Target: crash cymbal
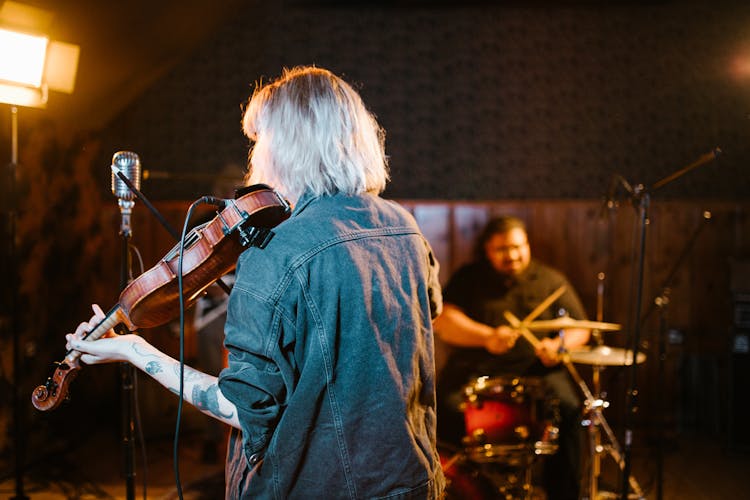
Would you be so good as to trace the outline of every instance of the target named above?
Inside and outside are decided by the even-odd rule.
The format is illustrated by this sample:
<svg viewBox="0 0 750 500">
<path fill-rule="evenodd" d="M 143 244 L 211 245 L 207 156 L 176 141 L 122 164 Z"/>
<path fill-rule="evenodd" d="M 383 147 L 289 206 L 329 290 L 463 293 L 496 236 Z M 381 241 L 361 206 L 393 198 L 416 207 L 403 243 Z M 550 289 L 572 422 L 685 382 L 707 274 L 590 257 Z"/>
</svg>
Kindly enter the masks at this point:
<svg viewBox="0 0 750 500">
<path fill-rule="evenodd" d="M 611 323 L 583 320 L 577 320 L 567 316 L 563 316 L 552 320 L 541 320 L 529 322 L 526 326 L 529 330 L 536 331 L 551 331 L 569 328 L 576 328 L 589 329 L 603 331 L 619 331 L 622 325 Z"/>
<path fill-rule="evenodd" d="M 633 357 L 631 351 L 620 348 L 603 346 L 590 347 L 573 350 L 568 353 L 571 361 L 581 364 L 603 366 L 620 366 L 631 365 Z M 646 358 L 645 354 L 639 352 L 636 359 L 638 364 L 643 363 Z"/>
</svg>

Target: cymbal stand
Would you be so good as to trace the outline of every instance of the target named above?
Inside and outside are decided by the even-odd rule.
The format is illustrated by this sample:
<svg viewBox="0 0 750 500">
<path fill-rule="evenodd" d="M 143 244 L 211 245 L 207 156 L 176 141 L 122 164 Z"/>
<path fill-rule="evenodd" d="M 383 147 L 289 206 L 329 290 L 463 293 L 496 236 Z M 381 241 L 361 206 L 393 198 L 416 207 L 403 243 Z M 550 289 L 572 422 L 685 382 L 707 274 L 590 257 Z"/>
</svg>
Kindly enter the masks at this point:
<svg viewBox="0 0 750 500">
<path fill-rule="evenodd" d="M 587 498 L 591 500 L 596 500 L 598 488 L 596 484 L 600 464 L 599 455 L 606 452 L 613 458 L 623 472 L 625 474 L 627 464 L 621 455 L 621 448 L 609 425 L 601 412 L 601 408 L 609 404 L 593 394 L 571 361 L 569 353 L 564 346 L 564 330 L 560 330 L 561 345 L 558 357 L 565 366 L 573 379 L 578 385 L 585 397 L 584 407 L 585 414 L 590 418 L 583 420 L 589 424 L 590 430 L 592 455 L 591 471 L 597 474 L 590 479 L 594 494 Z M 521 321 L 508 311 L 504 311 L 504 315 L 512 327 L 517 328 L 520 334 L 536 349 L 539 345 L 539 340 L 530 332 L 525 323 Z M 627 474 L 629 486 L 637 496 L 636 498 L 644 498 L 640 487 L 632 475 Z M 599 432 L 599 427 L 603 428 L 610 444 L 602 447 Z M 597 395 L 599 393 L 599 374 L 595 375 Z M 595 366 L 594 371 L 601 370 L 601 366 Z M 600 275 L 600 280 L 604 279 L 604 275 Z M 594 338 L 599 338 L 598 333 Z"/>
<path fill-rule="evenodd" d="M 590 455 L 589 471 L 587 480 L 588 484 L 588 497 L 584 493 L 583 499 L 596 500 L 601 497 L 598 487 L 601 465 L 601 455 L 606 453 L 615 461 L 622 471 L 625 465 L 621 454 L 621 448 L 611 428 L 602 413 L 602 409 L 608 407 L 609 403 L 600 397 L 600 372 L 604 367 L 594 364 L 592 380 L 594 385 L 595 393 L 591 391 L 570 360 L 568 355 L 565 351 L 562 356 L 563 361 L 571 376 L 578 385 L 585 397 L 582 424 L 588 428 Z M 631 475 L 628 480 L 630 487 L 636 498 L 645 498 L 641 489 L 635 478 Z M 608 439 L 608 444 L 602 444 L 601 429 Z"/>
</svg>

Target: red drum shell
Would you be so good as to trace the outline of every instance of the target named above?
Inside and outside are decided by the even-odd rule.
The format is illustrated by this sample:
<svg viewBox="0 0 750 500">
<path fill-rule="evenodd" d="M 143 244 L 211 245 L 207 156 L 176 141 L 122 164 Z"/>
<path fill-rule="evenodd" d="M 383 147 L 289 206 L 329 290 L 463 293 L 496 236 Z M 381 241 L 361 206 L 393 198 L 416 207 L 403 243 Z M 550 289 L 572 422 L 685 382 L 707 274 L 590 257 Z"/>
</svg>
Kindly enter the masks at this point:
<svg viewBox="0 0 750 500">
<path fill-rule="evenodd" d="M 464 444 L 469 455 L 475 461 L 514 461 L 533 459 L 533 455 L 554 453 L 557 449 L 556 442 L 557 435 L 554 402 L 547 399 L 543 379 L 536 377 L 482 377 L 465 386 L 463 409 L 465 425 Z"/>
</svg>

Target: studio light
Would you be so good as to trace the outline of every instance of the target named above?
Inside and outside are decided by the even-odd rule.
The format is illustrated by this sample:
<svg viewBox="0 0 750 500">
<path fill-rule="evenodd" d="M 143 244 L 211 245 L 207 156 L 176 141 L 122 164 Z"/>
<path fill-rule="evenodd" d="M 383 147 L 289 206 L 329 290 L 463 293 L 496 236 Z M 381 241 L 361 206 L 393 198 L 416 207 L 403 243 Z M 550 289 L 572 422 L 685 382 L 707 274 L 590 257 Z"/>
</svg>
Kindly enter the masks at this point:
<svg viewBox="0 0 750 500">
<path fill-rule="evenodd" d="M 0 52 L 5 55 L 0 59 L 0 79 L 14 83 L 36 87 L 41 87 L 47 48 L 49 41 L 47 37 L 30 35 L 0 28 Z"/>
<path fill-rule="evenodd" d="M 73 92 L 79 56 L 79 46 L 50 40 L 48 36 L 21 29 L 17 30 L 10 28 L 14 24 L 5 22 L 9 26 L 0 26 L 0 102 L 13 105 L 40 108 L 46 107 L 49 90 L 71 93 Z"/>
<path fill-rule="evenodd" d="M 10 104 L 11 134 L 11 160 L 7 169 L 2 171 L 1 183 L 8 186 L 4 190 L 3 218 L 4 222 L 2 240 L 7 243 L 7 264 L 9 276 L 3 284 L 9 287 L 7 304 L 3 303 L 1 329 L 10 329 L 13 342 L 13 428 L 15 453 L 16 499 L 26 499 L 23 483 L 23 474 L 26 467 L 25 459 L 26 437 L 23 407 L 18 390 L 24 377 L 20 374 L 21 360 L 20 333 L 21 327 L 17 306 L 21 304 L 18 292 L 19 277 L 17 272 L 19 252 L 16 246 L 16 228 L 19 210 L 17 206 L 16 186 L 18 163 L 18 107 L 46 108 L 49 90 L 73 93 L 79 54 L 79 46 L 52 41 L 44 33 L 53 15 L 47 11 L 9 0 L 0 3 L 0 103 Z M 6 308 L 9 315 L 9 321 L 5 321 Z"/>
</svg>

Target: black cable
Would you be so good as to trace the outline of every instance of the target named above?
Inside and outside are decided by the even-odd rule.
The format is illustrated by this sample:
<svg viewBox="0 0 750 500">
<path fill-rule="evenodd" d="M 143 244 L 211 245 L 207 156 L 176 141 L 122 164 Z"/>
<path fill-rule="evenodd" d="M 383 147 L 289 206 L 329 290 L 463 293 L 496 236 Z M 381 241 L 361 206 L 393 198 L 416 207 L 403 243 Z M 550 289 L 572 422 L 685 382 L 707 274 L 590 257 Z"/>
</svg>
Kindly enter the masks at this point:
<svg viewBox="0 0 750 500">
<path fill-rule="evenodd" d="M 180 236 L 177 232 L 154 206 L 132 182 L 119 169 L 116 174 L 128 187 L 135 195 L 138 199 L 142 201 L 162 225 L 172 236 L 175 241 L 180 241 Z M 216 205 L 222 208 L 226 200 L 224 200 L 210 196 L 205 196 L 198 200 L 204 203 Z M 228 296 L 231 290 L 229 286 L 224 283 L 221 278 L 216 282 Z"/>
<path fill-rule="evenodd" d="M 183 499 L 179 470 L 179 436 L 184 398 L 184 338 L 185 316 L 185 303 L 183 289 L 183 265 L 184 249 L 188 226 L 194 209 L 198 204 L 208 203 L 207 197 L 202 197 L 191 204 L 188 210 L 184 221 L 182 233 L 179 242 L 179 252 L 177 276 L 178 282 L 178 292 L 180 309 L 179 325 L 180 323 L 179 344 L 179 364 L 180 366 L 179 395 L 173 447 L 173 459 L 176 488 L 179 500 Z"/>
<path fill-rule="evenodd" d="M 211 204 L 223 208 L 227 201 L 210 196 L 204 196 L 192 203 L 188 210 L 184 221 L 182 233 L 178 236 L 175 231 L 157 210 L 131 181 L 121 172 L 117 170 L 116 174 L 159 220 L 162 225 L 179 243 L 178 274 L 178 290 L 180 310 L 179 356 L 180 370 L 179 396 L 173 447 L 173 463 L 176 486 L 179 499 L 183 499 L 179 469 L 179 436 L 184 398 L 184 326 L 185 306 L 183 288 L 183 261 L 184 249 L 188 225 L 195 207 L 200 204 Z M 230 288 L 219 278 L 216 283 L 229 295 Z M 139 436 L 143 442 L 142 430 L 139 422 Z M 144 450 L 144 464 L 146 462 Z M 145 496 L 145 486 L 144 488 L 144 500 Z"/>
</svg>

